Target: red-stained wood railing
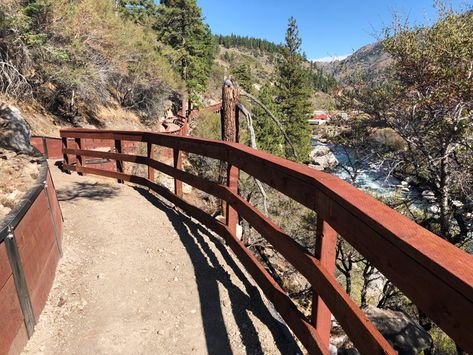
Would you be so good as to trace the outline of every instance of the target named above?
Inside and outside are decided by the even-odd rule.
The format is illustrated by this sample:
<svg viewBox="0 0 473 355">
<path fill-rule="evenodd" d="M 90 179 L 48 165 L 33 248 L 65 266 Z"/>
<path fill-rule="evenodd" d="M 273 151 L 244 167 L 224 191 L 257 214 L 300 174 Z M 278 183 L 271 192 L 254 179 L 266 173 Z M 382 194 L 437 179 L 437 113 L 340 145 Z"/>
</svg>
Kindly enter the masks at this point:
<svg viewBox="0 0 473 355">
<path fill-rule="evenodd" d="M 363 354 L 395 354 L 394 350 L 334 278 L 334 258 L 336 234 L 340 234 L 428 315 L 467 352 L 473 350 L 473 257 L 443 240 L 380 202 L 338 178 L 236 143 L 144 132 L 77 129 L 66 129 L 61 131 L 64 144 L 64 168 L 79 173 L 95 174 L 145 186 L 162 196 L 224 238 L 237 256 L 298 338 L 311 354 L 327 354 L 330 314 L 334 315 L 355 345 Z M 218 184 L 182 170 L 182 152 L 193 153 L 226 162 L 229 166 L 227 183 L 239 178 L 231 171 L 241 170 L 274 188 L 317 213 L 317 242 L 315 254 L 305 249 L 259 211 L 240 196 L 234 184 Z M 228 218 L 224 224 L 181 198 L 183 182 L 223 200 L 254 228 L 310 282 L 314 291 L 313 319 L 309 321 L 300 313 L 284 291 L 236 236 L 236 218 Z M 110 171 L 82 166 L 78 158 L 76 164 L 69 163 L 68 155 L 93 157 L 142 164 L 172 177 L 176 180 L 174 192 L 154 183 L 153 179 L 127 174 L 122 171 Z M 68 148 L 68 138 L 79 140 L 100 139 L 148 143 L 148 152 L 146 156 L 109 152 Z M 170 166 L 153 159 L 150 147 L 154 145 L 170 148 L 174 151 L 174 165 Z"/>
</svg>

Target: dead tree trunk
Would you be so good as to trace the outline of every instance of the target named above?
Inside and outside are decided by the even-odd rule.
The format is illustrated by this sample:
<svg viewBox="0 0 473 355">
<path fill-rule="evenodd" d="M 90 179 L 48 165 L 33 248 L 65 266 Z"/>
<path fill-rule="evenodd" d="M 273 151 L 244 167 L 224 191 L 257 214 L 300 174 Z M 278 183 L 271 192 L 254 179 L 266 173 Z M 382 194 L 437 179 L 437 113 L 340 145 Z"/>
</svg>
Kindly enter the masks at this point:
<svg viewBox="0 0 473 355">
<path fill-rule="evenodd" d="M 222 90 L 222 105 L 221 116 L 222 140 L 230 142 L 238 142 L 239 138 L 239 127 L 237 106 L 240 99 L 239 87 L 230 80 L 225 80 Z M 238 187 L 239 169 L 232 165 L 221 162 L 220 166 L 219 179 L 219 184 L 226 184 L 234 193 L 238 193 Z M 232 233 L 236 234 L 238 218 L 237 212 L 229 206 L 223 200 L 222 205 L 222 209 L 227 225 Z"/>
<path fill-rule="evenodd" d="M 237 106 L 239 102 L 240 98 L 240 94 L 239 89 L 231 80 L 225 80 L 222 90 L 222 109 L 221 113 L 222 127 L 222 140 L 232 142 L 238 142 L 239 136 L 238 128 Z"/>
</svg>

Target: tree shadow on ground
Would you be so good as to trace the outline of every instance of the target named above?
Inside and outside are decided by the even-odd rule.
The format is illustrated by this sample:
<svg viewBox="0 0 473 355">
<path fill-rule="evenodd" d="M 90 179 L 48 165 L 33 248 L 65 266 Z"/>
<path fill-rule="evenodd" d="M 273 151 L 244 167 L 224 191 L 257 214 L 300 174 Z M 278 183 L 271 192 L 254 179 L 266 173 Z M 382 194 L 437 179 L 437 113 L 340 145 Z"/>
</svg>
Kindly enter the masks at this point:
<svg viewBox="0 0 473 355">
<path fill-rule="evenodd" d="M 72 187 L 65 189 L 61 189 L 57 190 L 58 201 L 69 201 L 83 199 L 87 199 L 97 201 L 99 201 L 114 197 L 117 193 L 119 189 L 118 187 L 114 187 L 107 184 L 98 183 L 98 182 L 93 183 L 87 182 L 76 182 Z"/>
<path fill-rule="evenodd" d="M 249 315 L 250 313 L 268 328 L 279 351 L 284 354 L 300 354 L 301 352 L 286 327 L 272 316 L 263 300 L 258 289 L 248 279 L 237 264 L 221 240 L 203 227 L 164 203 L 158 198 L 142 188 L 135 189 L 155 206 L 165 213 L 175 229 L 193 264 L 200 300 L 201 312 L 207 347 L 209 354 L 231 354 L 232 350 L 228 333 L 223 316 L 222 301 L 219 291 L 219 283 L 227 290 L 233 316 L 239 329 L 239 332 L 247 354 L 260 354 L 264 353 L 259 335 Z M 233 272 L 243 284 L 243 290 L 233 283 L 227 271 L 221 265 L 213 249 L 217 249 Z"/>
</svg>

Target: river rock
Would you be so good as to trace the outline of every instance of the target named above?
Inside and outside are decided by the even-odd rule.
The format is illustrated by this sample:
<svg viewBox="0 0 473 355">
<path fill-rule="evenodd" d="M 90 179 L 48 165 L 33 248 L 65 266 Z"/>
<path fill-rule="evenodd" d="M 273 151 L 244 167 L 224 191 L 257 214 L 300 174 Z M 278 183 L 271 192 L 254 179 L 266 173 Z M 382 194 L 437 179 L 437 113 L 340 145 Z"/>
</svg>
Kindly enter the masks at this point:
<svg viewBox="0 0 473 355">
<path fill-rule="evenodd" d="M 308 167 L 316 170 L 322 171 L 324 170 L 323 167 L 322 167 L 319 165 L 312 164 L 308 164 Z"/>
<path fill-rule="evenodd" d="M 428 190 L 424 190 L 423 192 L 422 190 L 422 197 L 428 201 L 435 201 L 435 195 L 433 191 Z"/>
<path fill-rule="evenodd" d="M 330 153 L 331 153 L 331 151 L 329 147 L 325 145 L 319 145 L 315 147 L 314 148 L 309 155 L 310 155 L 311 158 L 319 157 L 320 156 L 324 156 Z"/>
<path fill-rule="evenodd" d="M 338 160 L 329 147 L 324 145 L 321 145 L 314 148 L 309 155 L 313 162 L 312 166 L 313 165 L 322 167 L 321 169 L 333 168 L 339 164 Z"/>
<path fill-rule="evenodd" d="M 382 309 L 370 305 L 362 309 L 368 318 L 399 354 L 412 355 L 418 354 L 431 346 L 432 339 L 428 333 L 419 324 L 402 312 Z M 331 343 L 338 349 L 337 354 L 359 354 L 338 324 L 335 324 L 332 330 L 331 339 Z"/>
<path fill-rule="evenodd" d="M 31 137 L 29 128 L 26 122 L 17 108 L 1 103 L 0 104 L 0 130 L 2 133 L 0 136 L 0 147 L 13 151 L 17 153 L 30 154 L 34 153 L 34 149 L 30 142 Z"/>
<path fill-rule="evenodd" d="M 454 200 L 453 202 L 452 200 L 452 205 L 457 208 L 461 208 L 465 205 L 460 201 L 458 200 Z"/>
<path fill-rule="evenodd" d="M 372 306 L 366 306 L 364 311 L 368 318 L 372 321 L 375 326 L 400 354 L 412 355 L 417 354 L 430 347 L 432 340 L 430 336 L 419 324 L 402 312 L 382 309 Z"/>
</svg>

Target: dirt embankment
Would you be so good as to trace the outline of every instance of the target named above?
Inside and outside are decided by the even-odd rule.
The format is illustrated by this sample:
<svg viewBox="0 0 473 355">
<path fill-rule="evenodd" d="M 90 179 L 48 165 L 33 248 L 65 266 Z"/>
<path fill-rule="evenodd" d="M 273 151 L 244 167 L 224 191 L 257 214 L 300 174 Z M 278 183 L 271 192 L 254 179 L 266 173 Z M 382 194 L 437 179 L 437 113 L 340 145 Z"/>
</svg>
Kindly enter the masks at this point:
<svg viewBox="0 0 473 355">
<path fill-rule="evenodd" d="M 48 113 L 46 109 L 33 100 L 26 102 L 19 102 L 0 94 L 0 223 L 13 208 L 19 205 L 23 197 L 36 182 L 38 176 L 40 159 L 34 151 L 29 141 L 31 135 L 37 135 L 59 137 L 59 128 L 70 126 L 68 123 Z M 94 128 L 133 130 L 153 130 L 158 128 L 145 126 L 137 115 L 118 106 L 110 105 L 109 107 L 101 106 L 96 108 L 94 117 L 82 117 L 77 120 L 81 127 Z"/>
<path fill-rule="evenodd" d="M 27 191 L 35 184 L 38 177 L 40 164 L 40 159 L 6 150 L 0 150 L 0 223 L 13 208 L 19 204 Z"/>
<path fill-rule="evenodd" d="M 24 195 L 36 182 L 39 171 L 39 164 L 41 160 L 37 155 L 30 143 L 30 134 L 28 125 L 17 108 L 0 101 L 0 222 L 4 219 L 7 214 L 16 206 L 20 203 Z"/>
</svg>

